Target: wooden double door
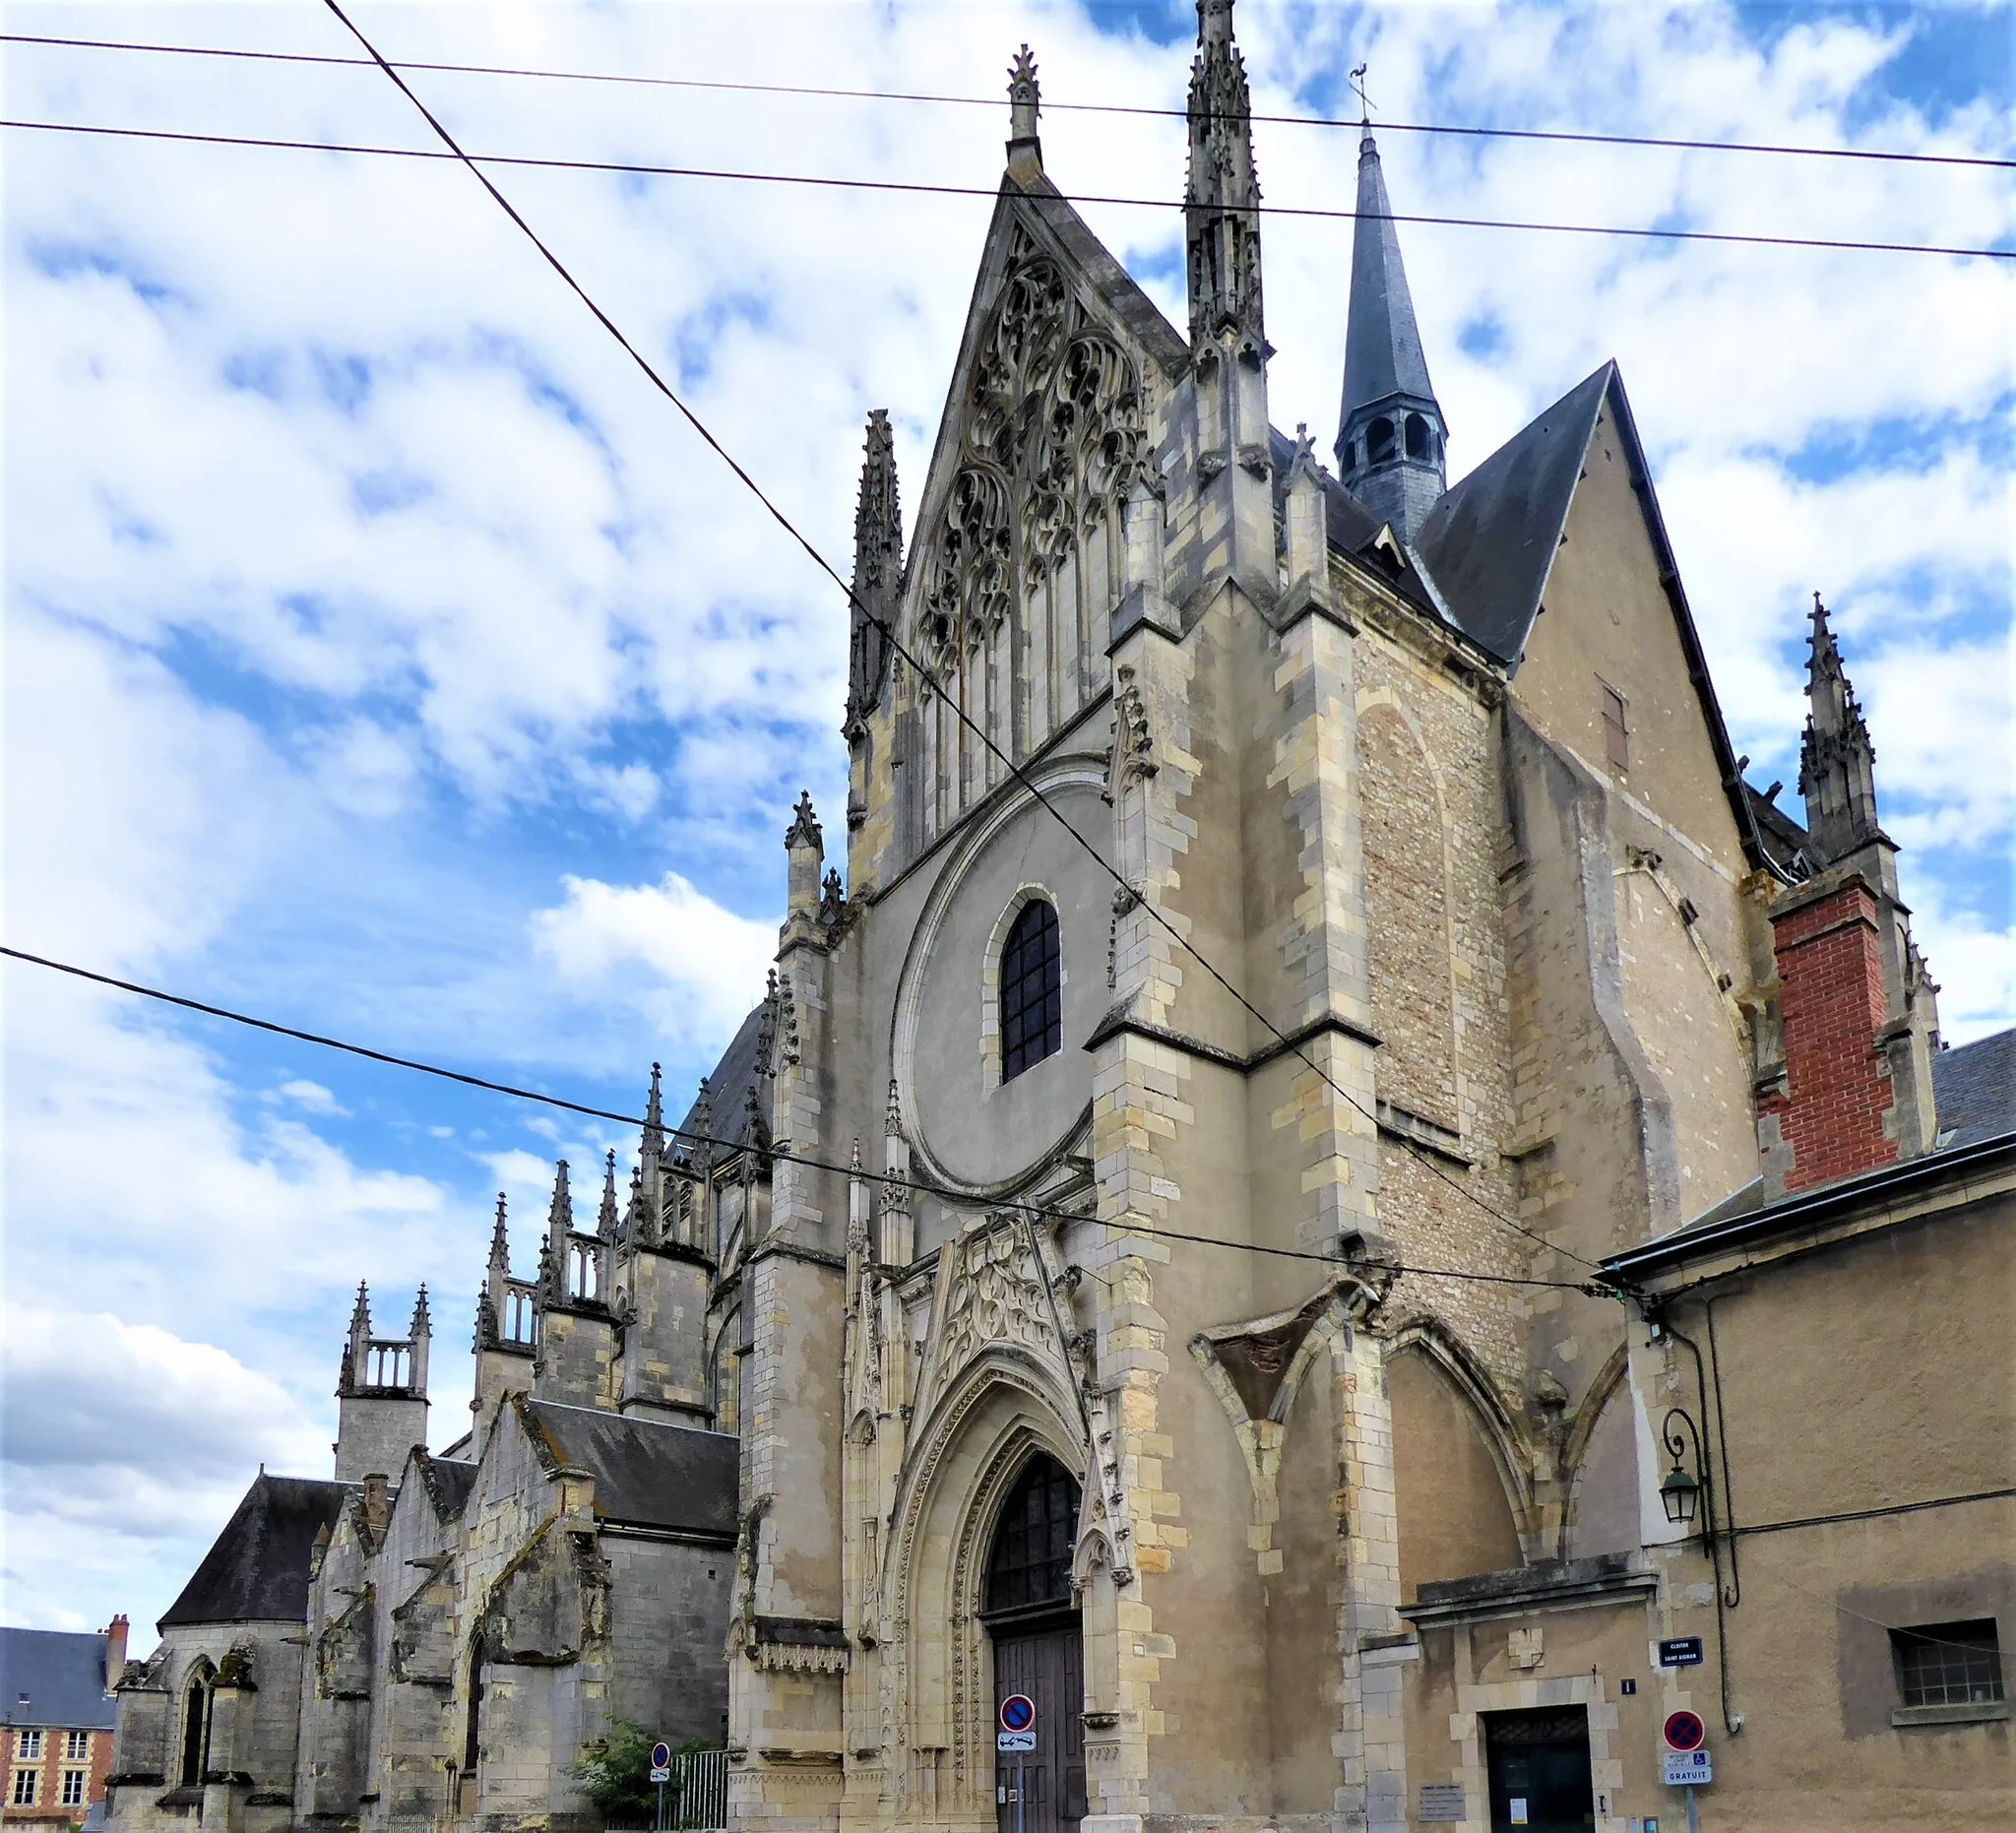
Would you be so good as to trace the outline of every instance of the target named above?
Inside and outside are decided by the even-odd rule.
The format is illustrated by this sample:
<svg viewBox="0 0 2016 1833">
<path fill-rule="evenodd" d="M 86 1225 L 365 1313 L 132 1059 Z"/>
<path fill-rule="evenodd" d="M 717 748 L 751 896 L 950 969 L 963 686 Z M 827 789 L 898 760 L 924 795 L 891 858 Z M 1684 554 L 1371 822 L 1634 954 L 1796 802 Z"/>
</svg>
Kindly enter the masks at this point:
<svg viewBox="0 0 2016 1833">
<path fill-rule="evenodd" d="M 988 1623 L 994 1647 L 995 1706 L 1013 1694 L 1025 1694 L 1036 1703 L 1037 1750 L 1020 1755 L 997 1753 L 997 1820 L 999 1833 L 1074 1833 L 1087 1810 L 1083 1712 L 1083 1643 L 1080 1617 L 1076 1612 L 1053 1612 L 1033 1620 Z"/>
</svg>

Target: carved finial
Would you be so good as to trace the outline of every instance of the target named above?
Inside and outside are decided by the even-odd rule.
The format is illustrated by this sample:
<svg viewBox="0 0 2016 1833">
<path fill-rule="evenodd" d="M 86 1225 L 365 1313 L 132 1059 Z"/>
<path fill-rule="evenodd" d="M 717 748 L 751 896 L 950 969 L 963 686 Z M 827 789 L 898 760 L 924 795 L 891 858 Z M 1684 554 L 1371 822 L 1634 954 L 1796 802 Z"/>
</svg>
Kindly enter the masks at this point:
<svg viewBox="0 0 2016 1833">
<path fill-rule="evenodd" d="M 788 851 L 796 851 L 803 847 L 823 855 L 823 832 L 815 812 L 808 790 L 802 791 L 794 810 L 794 819 L 784 838 Z"/>
<path fill-rule="evenodd" d="M 560 1235 L 571 1232 L 573 1225 L 573 1210 L 569 1177 L 569 1163 L 563 1160 L 556 1162 L 556 1174 L 549 1210 L 549 1229 Z"/>
<path fill-rule="evenodd" d="M 353 1334 L 368 1338 L 371 1333 L 371 1322 L 366 1282 L 360 1281 L 353 1308 L 351 1327 Z"/>
<path fill-rule="evenodd" d="M 1009 68 L 1009 96 L 1011 104 L 1011 135 L 1008 152 L 1011 162 L 1026 149 L 1040 170 L 1040 153 L 1039 136 L 1040 93 L 1036 64 L 1028 44 L 1024 42 Z"/>
<path fill-rule="evenodd" d="M 422 1284 L 419 1288 L 410 1327 L 410 1338 L 414 1339 L 430 1336 L 431 1328 L 426 1286 Z"/>
<path fill-rule="evenodd" d="M 1297 424 L 1294 453 L 1288 475 L 1291 488 L 1299 477 L 1306 476 L 1320 478 L 1320 466 L 1314 455 L 1313 441 L 1304 422 Z"/>
</svg>

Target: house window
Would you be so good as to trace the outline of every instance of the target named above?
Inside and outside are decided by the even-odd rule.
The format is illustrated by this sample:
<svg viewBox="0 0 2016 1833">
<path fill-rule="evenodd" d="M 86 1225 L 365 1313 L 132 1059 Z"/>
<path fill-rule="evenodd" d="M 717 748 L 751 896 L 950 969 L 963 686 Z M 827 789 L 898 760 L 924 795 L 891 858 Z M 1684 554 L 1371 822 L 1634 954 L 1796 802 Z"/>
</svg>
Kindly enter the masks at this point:
<svg viewBox="0 0 2016 1833">
<path fill-rule="evenodd" d="M 61 1805 L 74 1806 L 84 1804 L 86 1797 L 87 1772 L 81 1768 L 63 1771 L 61 1790 Z"/>
<path fill-rule="evenodd" d="M 1992 1618 L 1893 1629 L 1891 1635 L 1902 1702 L 1907 1708 L 1992 1703 L 2005 1698 L 1996 1625 Z"/>
<path fill-rule="evenodd" d="M 1061 968 L 1059 933 L 1055 908 L 1043 899 L 1032 899 L 1017 916 L 1002 953 L 1000 968 L 1000 1030 L 1003 1082 L 1061 1049 Z"/>
<path fill-rule="evenodd" d="M 72 1761 L 86 1761 L 90 1754 L 90 1733 L 82 1731 L 71 1731 L 66 1733 L 65 1759 Z"/>
<path fill-rule="evenodd" d="M 23 1769 L 15 1771 L 11 1799 L 12 1804 L 16 1806 L 32 1806 L 36 1803 L 39 1775 L 38 1771 Z"/>
<path fill-rule="evenodd" d="M 17 1755 L 26 1760 L 37 1760 L 43 1755 L 43 1731 L 37 1729 L 19 1731 Z"/>
<path fill-rule="evenodd" d="M 1626 771 L 1629 767 L 1627 705 L 1624 695 L 1599 679 L 1606 763 L 1614 768 Z"/>
</svg>

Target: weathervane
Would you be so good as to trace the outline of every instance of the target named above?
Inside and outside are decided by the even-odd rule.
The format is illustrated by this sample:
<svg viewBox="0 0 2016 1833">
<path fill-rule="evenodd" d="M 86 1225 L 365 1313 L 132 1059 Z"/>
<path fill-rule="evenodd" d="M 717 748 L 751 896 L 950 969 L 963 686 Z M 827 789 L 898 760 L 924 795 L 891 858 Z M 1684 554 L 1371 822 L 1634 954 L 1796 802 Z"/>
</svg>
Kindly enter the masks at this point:
<svg viewBox="0 0 2016 1833">
<path fill-rule="evenodd" d="M 1368 67 L 1367 63 L 1362 63 L 1349 71 L 1350 80 L 1359 98 L 1361 105 L 1361 124 L 1369 128 L 1369 101 L 1364 82 Z"/>
</svg>

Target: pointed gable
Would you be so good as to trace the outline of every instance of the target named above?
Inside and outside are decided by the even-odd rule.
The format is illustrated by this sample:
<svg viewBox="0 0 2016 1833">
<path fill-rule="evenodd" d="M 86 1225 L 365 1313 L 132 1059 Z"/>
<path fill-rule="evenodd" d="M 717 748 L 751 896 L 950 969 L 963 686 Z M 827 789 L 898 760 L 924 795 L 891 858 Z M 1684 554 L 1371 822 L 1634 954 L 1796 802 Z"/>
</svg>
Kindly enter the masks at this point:
<svg viewBox="0 0 2016 1833">
<path fill-rule="evenodd" d="M 1616 369 L 1606 363 L 1536 418 L 1441 497 L 1424 524 L 1418 543 L 1423 560 L 1464 632 L 1487 652 L 1515 669 L 1540 605 L 1597 416 Z"/>
<path fill-rule="evenodd" d="M 1515 674 L 1525 660 L 1601 422 L 1608 418 L 1636 511 L 1630 514 L 1646 544 L 1641 550 L 1670 611 L 1686 692 L 1691 694 L 1714 769 L 1749 867 L 1764 866 L 1766 852 L 1749 791 L 1741 781 L 1617 365 L 1610 360 L 1550 407 L 1444 495 L 1424 526 L 1418 547 L 1456 625 Z"/>
<path fill-rule="evenodd" d="M 277 1619 L 306 1620 L 311 1558 L 317 1535 L 334 1525 L 354 1486 L 328 1481 L 275 1477 L 261 1473 L 158 1626 Z"/>
</svg>

